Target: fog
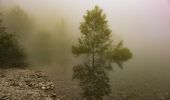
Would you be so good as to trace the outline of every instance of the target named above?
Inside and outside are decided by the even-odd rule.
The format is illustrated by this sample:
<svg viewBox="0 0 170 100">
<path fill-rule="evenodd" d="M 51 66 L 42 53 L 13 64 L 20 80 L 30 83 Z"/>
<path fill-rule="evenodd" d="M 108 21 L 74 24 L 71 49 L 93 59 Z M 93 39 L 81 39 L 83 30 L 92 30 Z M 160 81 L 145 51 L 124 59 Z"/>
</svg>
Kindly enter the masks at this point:
<svg viewBox="0 0 170 100">
<path fill-rule="evenodd" d="M 167 0 L 82 0 L 20 0 L 0 0 L 0 11 L 5 14 L 11 9 L 16 6 L 20 7 L 24 11 L 25 11 L 34 23 L 33 31 L 29 34 L 33 34 L 29 38 L 24 41 L 25 48 L 31 48 L 33 47 L 35 35 L 43 33 L 45 31 L 46 34 L 51 34 L 51 42 L 55 40 L 55 43 L 49 43 L 53 49 L 59 48 L 66 49 L 66 51 L 60 50 L 53 52 L 55 56 L 54 55 L 51 61 L 47 58 L 45 59 L 49 64 L 41 64 L 41 60 L 37 66 L 34 54 L 31 53 L 33 49 L 27 49 L 29 53 L 29 60 L 33 67 L 39 69 L 43 68 L 53 78 L 51 79 L 57 80 L 57 77 L 63 77 L 67 80 L 71 80 L 70 72 L 71 74 L 72 72 L 71 68 L 76 61 L 71 53 L 71 46 L 77 42 L 77 39 L 80 35 L 79 27 L 80 23 L 83 19 L 83 16 L 86 12 L 86 10 L 91 9 L 96 5 L 103 9 L 104 13 L 107 15 L 107 19 L 113 35 L 113 40 L 118 41 L 123 40 L 126 46 L 130 49 L 133 54 L 133 58 L 124 64 L 123 70 L 119 69 L 115 64 L 114 69 L 111 75 L 111 79 L 114 83 L 117 79 L 123 84 L 122 80 L 127 81 L 131 84 L 135 84 L 131 81 L 136 81 L 142 84 L 141 80 L 143 78 L 152 83 L 157 83 L 156 86 L 158 88 L 166 84 L 170 83 L 169 79 L 170 65 L 170 26 L 170 2 Z M 54 37 L 60 37 L 57 40 L 62 37 L 58 34 L 56 34 L 58 30 L 57 29 L 63 21 L 64 20 L 67 35 L 66 39 L 56 42 Z M 66 41 L 65 43 L 67 47 L 62 47 L 64 42 L 62 41 Z M 64 53 L 60 52 L 63 51 Z M 66 55 L 59 55 L 64 54 Z M 158 78 L 158 80 L 155 79 Z"/>
</svg>

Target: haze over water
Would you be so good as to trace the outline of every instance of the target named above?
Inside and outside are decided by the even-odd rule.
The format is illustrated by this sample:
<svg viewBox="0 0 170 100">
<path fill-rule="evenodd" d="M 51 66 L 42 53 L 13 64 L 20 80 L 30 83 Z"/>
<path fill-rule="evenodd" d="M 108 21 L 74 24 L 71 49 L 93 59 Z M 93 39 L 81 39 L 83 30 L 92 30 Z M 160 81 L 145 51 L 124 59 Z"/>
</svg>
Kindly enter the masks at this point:
<svg viewBox="0 0 170 100">
<path fill-rule="evenodd" d="M 113 40 L 118 41 L 123 40 L 126 46 L 131 50 L 133 54 L 133 58 L 129 61 L 124 64 L 124 69 L 120 70 L 115 64 L 114 70 L 111 75 L 111 79 L 114 85 L 114 80 L 120 80 L 129 81 L 132 85 L 134 80 L 142 84 L 142 78 L 154 84 L 155 82 L 157 88 L 162 88 L 163 84 L 164 85 L 170 84 L 170 79 L 169 75 L 170 69 L 170 1 L 166 0 L 0 0 L 0 7 L 4 10 L 10 9 L 15 6 L 19 6 L 23 9 L 33 18 L 37 25 L 39 29 L 44 29 L 53 30 L 60 19 L 64 19 L 66 21 L 69 35 L 72 40 L 67 41 L 76 41 L 80 34 L 79 28 L 80 23 L 83 19 L 83 16 L 86 12 L 86 10 L 91 9 L 96 5 L 103 9 L 103 12 L 107 15 L 107 19 L 113 34 Z M 64 77 L 71 79 L 71 69 L 74 61 L 70 58 L 69 62 L 65 62 L 65 65 L 53 65 L 46 67 L 47 66 L 42 67 L 54 78 L 51 79 L 56 79 L 56 77 L 63 77 L 62 70 L 66 71 Z M 64 69 L 60 66 L 67 66 Z"/>
</svg>

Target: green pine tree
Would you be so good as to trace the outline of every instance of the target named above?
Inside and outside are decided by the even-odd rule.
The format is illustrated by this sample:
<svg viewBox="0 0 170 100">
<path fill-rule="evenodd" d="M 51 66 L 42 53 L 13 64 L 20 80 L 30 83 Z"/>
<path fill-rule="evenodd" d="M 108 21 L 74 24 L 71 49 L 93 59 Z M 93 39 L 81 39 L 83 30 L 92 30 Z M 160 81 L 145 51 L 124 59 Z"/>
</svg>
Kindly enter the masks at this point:
<svg viewBox="0 0 170 100">
<path fill-rule="evenodd" d="M 83 16 L 84 20 L 81 24 L 80 26 L 80 30 L 82 34 L 80 38 L 78 40 L 79 44 L 77 46 L 73 46 L 72 48 L 72 52 L 76 57 L 81 56 L 82 62 L 81 60 L 82 63 L 73 67 L 73 79 L 74 79 L 78 80 L 79 84 L 82 89 L 82 96 L 88 100 L 103 100 L 104 95 L 105 96 L 109 96 L 111 92 L 109 81 L 108 71 L 111 71 L 113 63 L 114 63 L 118 64 L 122 69 L 122 64 L 125 60 L 126 61 L 132 57 L 132 55 L 129 49 L 124 47 L 123 46 L 123 41 L 122 41 L 115 46 L 112 45 L 111 32 L 107 23 L 106 16 L 98 6 L 95 7 L 95 8 L 89 11 L 88 9 L 86 16 Z"/>
</svg>

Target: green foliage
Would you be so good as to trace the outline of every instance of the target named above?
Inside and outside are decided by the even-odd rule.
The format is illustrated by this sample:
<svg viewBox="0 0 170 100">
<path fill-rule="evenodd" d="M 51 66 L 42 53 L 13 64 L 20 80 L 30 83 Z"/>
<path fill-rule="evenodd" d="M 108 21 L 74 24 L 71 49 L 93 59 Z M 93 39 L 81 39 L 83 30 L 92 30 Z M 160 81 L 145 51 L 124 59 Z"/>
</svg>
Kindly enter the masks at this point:
<svg viewBox="0 0 170 100">
<path fill-rule="evenodd" d="M 10 34 L 5 31 L 6 28 L 2 26 L 2 20 L 0 20 L 0 68 L 15 67 L 26 67 L 25 58 L 26 57 L 24 53 L 22 48 L 18 45 L 18 42 L 16 38 L 13 34 Z"/>
<path fill-rule="evenodd" d="M 98 6 L 95 7 L 95 8 L 89 11 L 86 12 L 88 13 L 84 16 L 84 21 L 81 23 L 80 28 L 82 35 L 78 40 L 79 44 L 77 46 L 73 46 L 72 49 L 72 53 L 77 57 L 83 55 L 84 59 L 83 60 L 83 64 L 80 64 L 73 67 L 73 79 L 79 80 L 79 84 L 82 89 L 82 96 L 88 100 L 103 100 L 103 97 L 110 94 L 111 93 L 111 89 L 109 83 L 108 71 L 112 70 L 112 63 L 117 63 L 122 69 L 122 63 L 125 61 L 129 60 L 132 56 L 132 55 L 129 49 L 125 47 L 123 47 L 123 41 L 121 41 L 116 47 L 112 46 L 111 33 L 111 31 L 107 23 L 106 16 Z"/>
<path fill-rule="evenodd" d="M 120 44 L 119 42 L 115 48 L 114 47 L 112 51 L 108 53 L 108 58 L 112 60 L 112 62 L 116 62 L 114 63 L 118 64 L 118 65 L 122 70 L 123 66 L 123 64 L 122 66 L 123 62 L 124 62 L 130 59 L 131 57 L 132 59 L 132 54 L 128 48 L 124 47 L 123 46 L 123 41 L 120 42 Z"/>
</svg>

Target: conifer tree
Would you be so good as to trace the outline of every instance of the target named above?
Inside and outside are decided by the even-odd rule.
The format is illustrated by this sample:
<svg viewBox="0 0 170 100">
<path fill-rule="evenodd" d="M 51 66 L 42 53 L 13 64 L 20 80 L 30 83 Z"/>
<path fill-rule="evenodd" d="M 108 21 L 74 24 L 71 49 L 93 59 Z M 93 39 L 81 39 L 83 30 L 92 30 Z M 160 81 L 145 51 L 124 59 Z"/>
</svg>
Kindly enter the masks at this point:
<svg viewBox="0 0 170 100">
<path fill-rule="evenodd" d="M 25 60 L 26 56 L 23 50 L 18 43 L 18 42 L 15 35 L 13 34 L 9 34 L 11 33 L 6 32 L 6 26 L 5 28 L 2 24 L 2 20 L 0 18 L 0 68 L 13 67 L 26 67 L 27 64 L 26 64 Z"/>
<path fill-rule="evenodd" d="M 25 41 L 25 39 L 26 39 L 31 35 L 34 28 L 33 18 L 32 20 L 31 16 L 29 16 L 27 12 L 23 10 L 20 6 L 16 6 L 10 10 L 5 14 L 4 15 L 4 20 L 5 26 L 9 27 L 8 28 L 8 31 L 16 35 L 18 35 L 16 36 L 20 38 L 18 39 Z"/>
<path fill-rule="evenodd" d="M 78 45 L 72 47 L 72 53 L 77 57 L 81 56 L 82 61 L 81 62 L 81 63 L 73 67 L 73 79 L 74 79 L 78 80 L 79 84 L 82 89 L 82 96 L 88 100 L 103 100 L 104 95 L 105 96 L 109 96 L 111 92 L 111 88 L 110 88 L 108 72 L 112 70 L 112 66 L 114 62 L 115 63 L 118 64 L 122 69 L 122 66 L 123 62 L 129 60 L 132 56 L 132 55 L 129 49 L 125 47 L 123 47 L 123 41 L 122 41 L 115 46 L 113 45 L 112 44 L 111 34 L 112 32 L 109 28 L 109 26 L 106 19 L 106 16 L 101 9 L 97 6 L 95 6 L 95 8 L 91 10 L 88 10 L 85 16 L 83 16 L 84 20 L 80 25 L 80 30 L 82 34 L 80 38 L 78 40 Z"/>
</svg>

